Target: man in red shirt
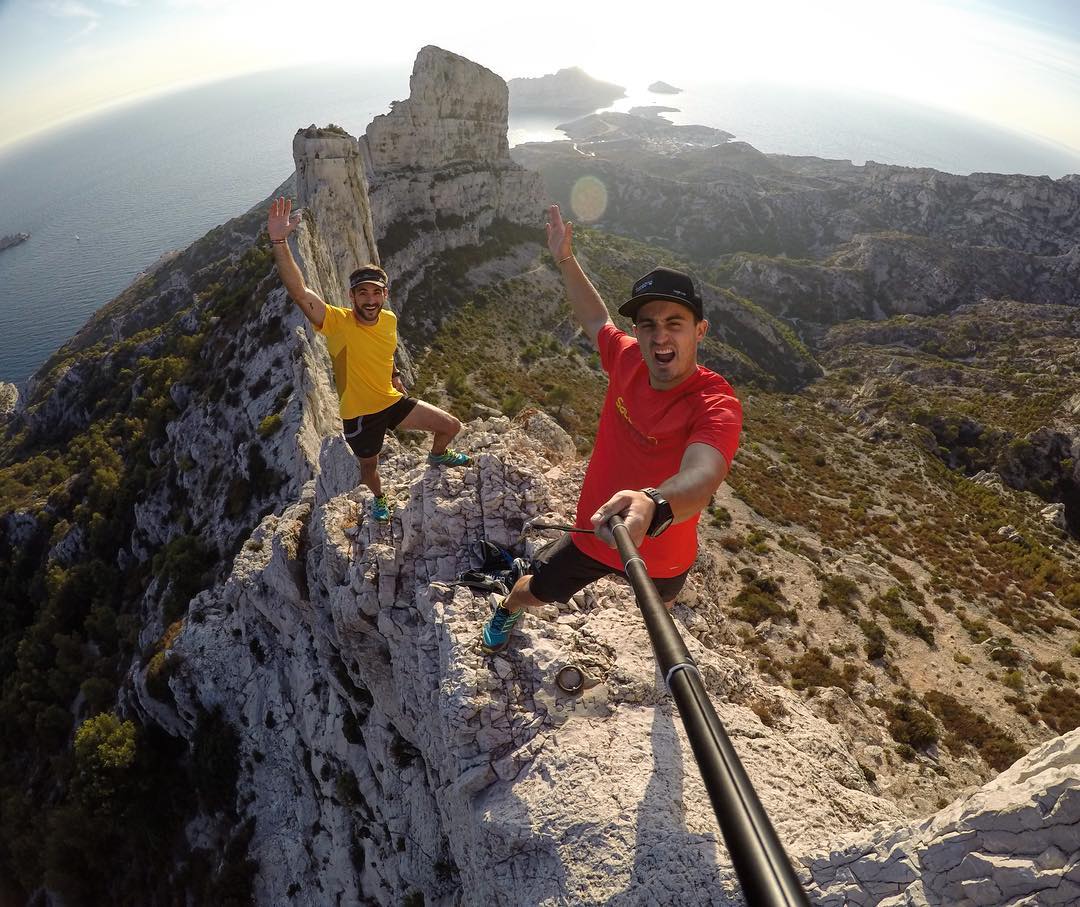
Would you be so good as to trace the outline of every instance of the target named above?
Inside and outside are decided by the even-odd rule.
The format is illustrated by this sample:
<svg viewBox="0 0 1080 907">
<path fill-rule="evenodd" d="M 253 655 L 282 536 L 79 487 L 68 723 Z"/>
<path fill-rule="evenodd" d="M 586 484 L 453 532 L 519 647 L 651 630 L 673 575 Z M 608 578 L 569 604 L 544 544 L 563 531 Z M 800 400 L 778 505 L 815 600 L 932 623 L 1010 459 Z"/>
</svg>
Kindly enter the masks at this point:
<svg viewBox="0 0 1080 907">
<path fill-rule="evenodd" d="M 701 300 L 689 275 L 658 267 L 634 283 L 631 297 L 618 311 L 633 320 L 633 338 L 615 327 L 601 297 L 581 269 L 572 252 L 572 224 L 562 220 L 558 205 L 550 206 L 547 226 L 548 245 L 560 269 L 574 315 L 598 350 L 609 381 L 593 451 L 578 502 L 576 526 L 595 528 L 595 535 L 568 533 L 539 553 L 533 575 L 522 577 L 484 625 L 481 646 L 490 653 L 506 649 L 511 630 L 528 607 L 567 600 L 595 579 L 623 570 L 607 521 L 614 514 L 621 515 L 661 596 L 670 605 L 681 589 L 697 552 L 698 516 L 726 476 L 737 447 L 742 421 L 741 407 L 726 379 L 697 364 L 697 347 L 708 331 Z"/>
</svg>

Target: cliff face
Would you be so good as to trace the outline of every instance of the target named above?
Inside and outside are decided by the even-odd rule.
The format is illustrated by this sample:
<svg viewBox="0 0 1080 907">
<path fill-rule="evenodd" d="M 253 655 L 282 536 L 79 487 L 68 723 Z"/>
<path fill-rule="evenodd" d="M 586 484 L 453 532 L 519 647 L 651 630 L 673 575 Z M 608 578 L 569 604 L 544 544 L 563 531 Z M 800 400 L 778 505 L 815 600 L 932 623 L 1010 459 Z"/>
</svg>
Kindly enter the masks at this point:
<svg viewBox="0 0 1080 907">
<path fill-rule="evenodd" d="M 312 279 L 328 294 L 324 297 L 334 305 L 346 305 L 348 296 L 348 275 L 358 267 L 371 262 L 379 263 L 362 152 L 356 139 L 346 133 L 310 127 L 297 132 L 293 142 L 293 154 L 296 167 L 296 194 L 300 205 L 310 209 L 311 215 L 306 221 L 308 228 L 320 225 L 317 241 L 308 243 L 300 257 L 313 273 Z"/>
<path fill-rule="evenodd" d="M 406 100 L 393 103 L 391 113 L 376 117 L 367 128 L 366 141 L 373 170 L 378 173 L 396 170 L 434 171 L 456 163 L 509 164 L 509 149 L 506 131 L 508 93 L 506 83 L 494 73 L 471 61 L 433 46 L 426 46 L 418 54 L 410 80 L 410 97 Z"/>
<path fill-rule="evenodd" d="M 432 260 L 442 252 L 480 243 L 482 234 L 496 224 L 527 228 L 539 239 L 546 199 L 539 178 L 510 160 L 507 138 L 507 86 L 495 73 L 459 56 L 429 45 L 419 52 L 410 81 L 410 98 L 395 103 L 390 113 L 373 119 L 361 143 L 369 166 L 370 204 L 383 264 L 393 276 L 395 301 L 404 307 L 412 288 L 421 282 Z"/>
</svg>

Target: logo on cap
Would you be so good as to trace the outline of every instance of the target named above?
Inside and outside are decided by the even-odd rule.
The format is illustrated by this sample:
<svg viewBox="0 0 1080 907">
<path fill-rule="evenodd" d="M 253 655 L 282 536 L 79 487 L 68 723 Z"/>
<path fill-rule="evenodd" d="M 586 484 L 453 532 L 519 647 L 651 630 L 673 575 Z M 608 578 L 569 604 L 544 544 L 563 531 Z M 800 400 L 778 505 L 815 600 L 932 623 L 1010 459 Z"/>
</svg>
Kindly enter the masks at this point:
<svg viewBox="0 0 1080 907">
<path fill-rule="evenodd" d="M 690 275 L 669 268 L 659 267 L 640 278 L 633 286 L 631 298 L 619 308 L 619 313 L 634 319 L 638 309 L 647 302 L 658 299 L 667 299 L 688 306 L 698 319 L 704 318 L 702 302 Z"/>
<path fill-rule="evenodd" d="M 386 289 L 387 283 L 385 276 L 380 272 L 372 268 L 362 268 L 354 272 L 350 277 L 349 286 L 350 290 L 355 288 L 363 283 L 371 283 Z"/>
</svg>

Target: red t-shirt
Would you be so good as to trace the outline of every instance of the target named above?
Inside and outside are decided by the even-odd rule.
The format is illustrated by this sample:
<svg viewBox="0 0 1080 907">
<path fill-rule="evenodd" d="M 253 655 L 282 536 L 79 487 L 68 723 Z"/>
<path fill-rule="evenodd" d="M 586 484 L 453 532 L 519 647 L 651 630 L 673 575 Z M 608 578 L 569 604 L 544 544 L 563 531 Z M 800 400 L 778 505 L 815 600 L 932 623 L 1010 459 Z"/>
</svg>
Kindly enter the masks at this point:
<svg viewBox="0 0 1080 907">
<path fill-rule="evenodd" d="M 618 490 L 656 487 L 679 471 L 684 452 L 691 443 L 705 443 L 716 448 L 730 465 L 737 449 L 743 412 L 731 386 L 723 377 L 702 366 L 675 388 L 660 391 L 650 387 L 648 371 L 636 340 L 609 323 L 600 330 L 597 341 L 602 366 L 609 376 L 609 385 L 602 410 L 594 450 L 587 469 L 577 507 L 577 526 L 591 527 L 590 516 Z M 665 579 L 688 570 L 697 555 L 697 516 L 668 528 L 659 538 L 646 538 L 639 549 L 652 577 Z M 623 566 L 617 551 L 590 535 L 575 534 L 571 537 L 579 549 L 592 558 L 621 571 Z"/>
</svg>

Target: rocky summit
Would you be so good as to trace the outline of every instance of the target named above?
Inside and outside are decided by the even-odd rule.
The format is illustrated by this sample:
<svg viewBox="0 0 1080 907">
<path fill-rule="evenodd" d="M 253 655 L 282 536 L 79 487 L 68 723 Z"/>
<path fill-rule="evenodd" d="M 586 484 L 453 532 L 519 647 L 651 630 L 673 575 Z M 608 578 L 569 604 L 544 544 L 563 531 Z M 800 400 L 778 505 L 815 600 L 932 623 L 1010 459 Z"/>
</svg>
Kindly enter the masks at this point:
<svg viewBox="0 0 1080 907">
<path fill-rule="evenodd" d="M 425 435 L 388 438 L 381 469 L 394 516 L 379 525 L 340 427 L 326 346 L 289 301 L 272 265 L 263 202 L 155 265 L 101 311 L 20 390 L 0 386 L 0 826 L 0 902 L 43 904 L 741 904 L 745 902 L 679 716 L 657 670 L 631 588 L 612 578 L 525 617 L 503 655 L 482 655 L 476 643 L 491 597 L 455 580 L 477 564 L 481 539 L 528 558 L 554 536 L 532 524 L 572 518 L 606 383 L 595 354 L 570 318 L 541 230 L 547 197 L 593 212 L 575 230 L 575 254 L 612 309 L 658 261 L 696 273 L 711 326 L 699 358 L 735 382 L 747 419 L 732 473 L 701 516 L 699 558 L 672 611 L 711 699 L 812 903 L 829 905 L 1068 904 L 1080 900 L 1080 434 L 1080 311 L 1075 300 L 1076 180 L 924 171 L 765 155 L 722 132 L 590 118 L 579 141 L 506 149 L 507 85 L 479 64 L 431 46 L 418 55 L 409 95 L 358 138 L 331 124 L 299 129 L 293 143 L 295 172 L 269 194 L 296 196 L 304 215 L 289 242 L 311 288 L 340 305 L 348 272 L 371 260 L 388 267 L 411 390 L 462 417 L 466 469 L 429 467 Z M 581 690 L 567 694 L 554 679 L 569 664 L 585 678 Z"/>
</svg>

